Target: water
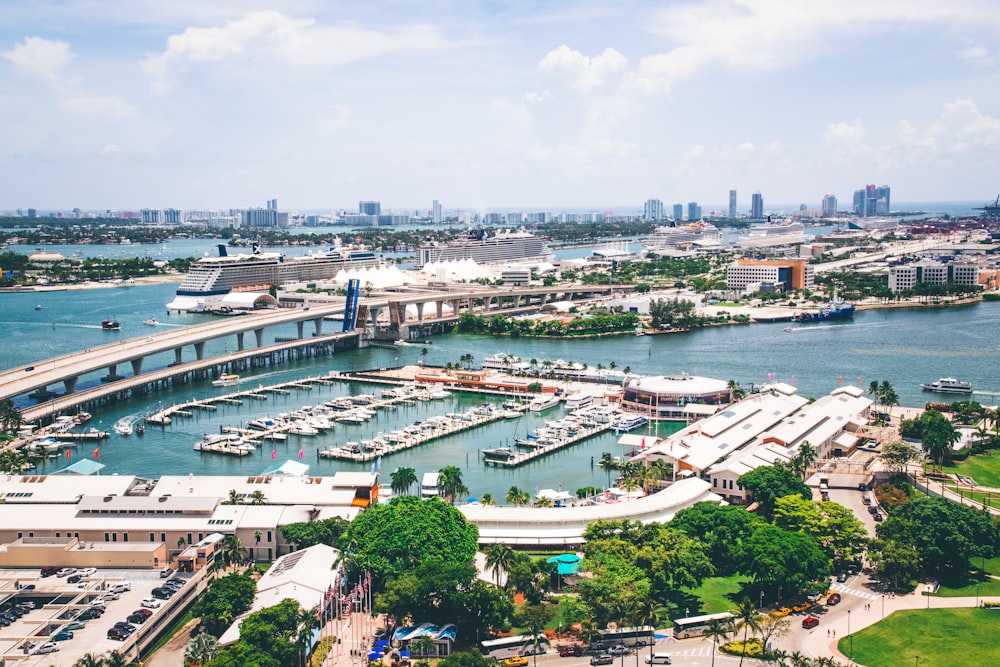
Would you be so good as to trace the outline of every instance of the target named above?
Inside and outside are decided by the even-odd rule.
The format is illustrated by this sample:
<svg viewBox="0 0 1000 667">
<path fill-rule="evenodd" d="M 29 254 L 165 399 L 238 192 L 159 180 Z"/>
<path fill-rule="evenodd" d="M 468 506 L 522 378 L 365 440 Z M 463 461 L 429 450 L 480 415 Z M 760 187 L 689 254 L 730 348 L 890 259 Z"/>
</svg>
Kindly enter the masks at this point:
<svg viewBox="0 0 1000 667">
<path fill-rule="evenodd" d="M 921 391 L 919 384 L 948 375 L 971 381 L 978 391 L 972 398 L 990 406 L 998 402 L 1000 382 L 989 361 L 1000 356 L 1000 304 L 983 303 L 957 308 L 865 311 L 844 322 L 797 326 L 785 333 L 783 323 L 711 328 L 688 333 L 638 337 L 630 335 L 580 340 L 535 340 L 456 335 L 436 337 L 422 356 L 420 346 L 343 352 L 331 357 L 272 367 L 244 377 L 244 387 L 342 371 L 424 362 L 432 366 L 458 362 L 464 353 L 478 360 L 502 350 L 529 359 L 562 359 L 622 368 L 645 374 L 687 373 L 737 381 L 745 385 L 773 380 L 794 383 L 803 395 L 817 398 L 843 384 L 867 386 L 873 380 L 892 382 L 904 405 L 923 405 L 926 401 L 951 399 Z M 156 329 L 141 323 L 152 315 L 169 327 L 206 321 L 207 315 L 165 315 L 164 304 L 172 298 L 175 284 L 108 289 L 0 295 L 0 314 L 7 335 L 0 362 L 6 368 L 127 337 L 145 336 Z M 272 465 L 270 444 L 251 456 L 239 458 L 193 452 L 191 446 L 205 433 L 218 433 L 220 426 L 235 426 L 257 417 L 315 404 L 344 393 L 377 393 L 377 387 L 343 384 L 221 408 L 215 413 L 196 413 L 192 419 L 179 419 L 166 429 L 148 428 L 145 436 L 112 437 L 99 446 L 99 460 L 108 467 L 105 472 L 154 476 L 166 474 L 257 474 Z M 503 444 L 540 424 L 535 416 L 520 419 L 500 422 L 384 458 L 381 469 L 386 475 L 397 466 L 412 466 L 419 475 L 448 464 L 459 465 L 473 497 L 488 492 L 502 499 L 513 484 L 532 493 L 543 487 L 572 491 L 584 486 L 605 486 L 608 475 L 590 463 L 604 452 L 621 453 L 611 432 L 515 470 L 485 468 L 478 459 L 478 450 Z M 310 439 L 293 437 L 275 447 L 276 460 L 297 459 L 299 449 L 315 474 L 368 469 L 369 465 L 316 460 L 316 450 L 389 431 L 432 414 L 455 413 L 484 399 L 457 395 L 451 399 L 405 406 L 358 427 L 338 425 L 331 435 Z M 206 383 L 155 394 L 147 403 L 138 400 L 96 411 L 92 425 L 108 430 L 119 418 L 134 418 L 176 402 L 226 393 Z M 149 358 L 144 366 L 148 371 L 174 361 L 170 353 Z M 110 315 L 122 323 L 122 332 L 101 331 L 100 320 Z M 269 328 L 266 338 L 294 335 L 294 326 Z M 222 353 L 236 341 L 223 339 L 208 346 L 208 353 Z M 92 454 L 92 446 L 81 445 L 73 460 Z M 81 379 L 81 386 L 98 381 L 95 374 Z M 558 408 L 543 417 L 551 420 L 562 413 Z M 663 425 L 663 435 L 678 427 Z M 189 346 L 184 357 L 194 356 Z"/>
</svg>

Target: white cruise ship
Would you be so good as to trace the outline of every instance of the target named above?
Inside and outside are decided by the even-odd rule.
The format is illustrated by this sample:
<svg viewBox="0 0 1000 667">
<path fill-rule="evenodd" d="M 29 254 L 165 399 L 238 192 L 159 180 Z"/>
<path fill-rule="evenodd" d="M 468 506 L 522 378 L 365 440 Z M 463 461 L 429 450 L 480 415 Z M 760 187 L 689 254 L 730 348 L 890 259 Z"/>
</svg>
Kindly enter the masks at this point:
<svg viewBox="0 0 1000 667">
<path fill-rule="evenodd" d="M 544 239 L 522 230 L 516 231 L 501 230 L 492 235 L 486 230 L 480 229 L 470 231 L 451 241 L 445 243 L 431 242 L 420 244 L 416 268 L 421 268 L 429 263 L 453 260 L 471 259 L 480 264 L 493 264 L 528 260 L 549 261 L 554 258 Z"/>
<path fill-rule="evenodd" d="M 285 256 L 279 253 L 263 253 L 255 246 L 251 254 L 228 255 L 225 245 L 219 245 L 219 256 L 202 258 L 191 265 L 189 272 L 177 289 L 175 299 L 167 306 L 168 310 L 198 310 L 220 304 L 223 297 L 233 291 L 266 291 L 273 285 L 299 281 L 331 279 L 342 269 L 374 267 L 380 263 L 380 259 L 369 250 L 331 248 L 325 252 L 296 256 Z"/>
<path fill-rule="evenodd" d="M 674 248 L 681 245 L 690 244 L 702 246 L 716 246 L 721 244 L 721 234 L 717 227 L 709 223 L 703 222 L 696 222 L 683 225 L 657 227 L 647 238 L 643 251 L 657 253 L 667 248 Z"/>
</svg>

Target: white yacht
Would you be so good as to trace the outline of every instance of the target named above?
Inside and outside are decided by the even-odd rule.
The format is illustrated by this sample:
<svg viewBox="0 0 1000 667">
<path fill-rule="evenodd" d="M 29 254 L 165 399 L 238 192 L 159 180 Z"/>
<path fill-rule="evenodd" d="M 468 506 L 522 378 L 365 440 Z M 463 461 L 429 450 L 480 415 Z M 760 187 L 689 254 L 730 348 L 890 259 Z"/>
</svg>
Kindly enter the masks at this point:
<svg viewBox="0 0 1000 667">
<path fill-rule="evenodd" d="M 930 383 L 925 383 L 920 386 L 925 390 L 942 393 L 971 394 L 973 390 L 971 383 L 967 381 L 961 381 L 954 378 L 945 377 Z"/>
<path fill-rule="evenodd" d="M 534 412 L 542 412 L 555 407 L 559 404 L 560 398 L 552 394 L 551 395 L 541 396 L 534 399 L 529 405 L 529 411 Z"/>
<path fill-rule="evenodd" d="M 439 496 L 438 484 L 439 474 L 437 471 L 424 473 L 421 482 L 421 497 L 426 499 Z"/>
</svg>

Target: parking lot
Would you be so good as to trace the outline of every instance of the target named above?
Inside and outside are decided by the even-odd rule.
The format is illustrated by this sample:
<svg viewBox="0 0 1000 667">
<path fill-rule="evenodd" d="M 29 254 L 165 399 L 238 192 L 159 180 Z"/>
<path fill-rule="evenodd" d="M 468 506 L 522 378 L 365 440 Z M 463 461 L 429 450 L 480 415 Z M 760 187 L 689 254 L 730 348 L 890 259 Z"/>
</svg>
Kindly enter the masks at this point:
<svg viewBox="0 0 1000 667">
<path fill-rule="evenodd" d="M 141 608 L 143 599 L 152 597 L 150 592 L 164 583 L 158 571 L 148 570 L 99 569 L 96 573 L 72 583 L 64 576 L 40 577 L 40 570 L 0 570 L 0 610 L 9 610 L 17 604 L 29 604 L 35 606 L 5 627 L 0 627 L 0 655 L 9 664 L 32 665 L 71 664 L 88 652 L 99 654 L 122 648 L 124 642 L 109 638 L 109 630 Z M 137 630 L 144 630 L 158 623 L 171 601 L 163 599 L 161 606 L 149 608 L 151 613 L 144 623 L 132 622 Z M 66 628 L 73 636 L 52 642 L 52 637 Z M 104 613 L 99 616 L 88 608 L 104 607 Z M 54 653 L 37 654 L 54 649 Z"/>
</svg>

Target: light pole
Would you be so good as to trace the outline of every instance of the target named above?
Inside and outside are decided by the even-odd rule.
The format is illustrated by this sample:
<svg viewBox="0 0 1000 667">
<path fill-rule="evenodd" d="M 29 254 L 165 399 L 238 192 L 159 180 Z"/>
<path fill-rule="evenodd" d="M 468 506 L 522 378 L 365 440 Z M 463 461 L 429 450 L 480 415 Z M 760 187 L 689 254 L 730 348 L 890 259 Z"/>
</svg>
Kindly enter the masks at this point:
<svg viewBox="0 0 1000 667">
<path fill-rule="evenodd" d="M 881 596 L 881 619 L 884 620 L 884 604 L 885 596 L 883 593 Z"/>
<path fill-rule="evenodd" d="M 981 583 L 977 582 L 976 587 L 976 607 L 980 606 L 979 605 L 979 594 L 980 584 Z"/>
<path fill-rule="evenodd" d="M 849 640 L 849 658 L 853 663 L 853 637 L 851 633 L 850 625 L 851 611 L 849 608 L 847 611 L 848 620 L 847 625 L 847 629 Z"/>
<path fill-rule="evenodd" d="M 919 667 L 919 654 L 915 655 L 915 667 Z"/>
<path fill-rule="evenodd" d="M 930 595 L 932 588 L 931 589 L 931 584 L 928 584 L 927 587 L 927 594 L 926 592 L 927 598 L 927 609 L 929 609 L 930 605 Z"/>
<path fill-rule="evenodd" d="M 762 590 L 760 594 L 760 608 L 762 609 L 764 605 L 764 591 Z"/>
</svg>

